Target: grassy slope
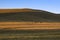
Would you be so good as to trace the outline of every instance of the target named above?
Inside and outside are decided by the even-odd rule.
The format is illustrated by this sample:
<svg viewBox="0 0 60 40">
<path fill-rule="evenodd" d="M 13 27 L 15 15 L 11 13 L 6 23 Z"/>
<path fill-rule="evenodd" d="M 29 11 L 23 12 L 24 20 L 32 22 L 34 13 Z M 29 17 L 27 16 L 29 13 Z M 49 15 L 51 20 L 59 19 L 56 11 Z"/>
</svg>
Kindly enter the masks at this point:
<svg viewBox="0 0 60 40">
<path fill-rule="evenodd" d="M 31 22 L 29 21 L 38 22 L 58 22 L 56 21 L 60 22 L 60 15 L 52 13 L 46 11 L 40 10 L 28 9 L 1 9 L 0 12 L 0 22 L 3 21 L 13 21 L 18 22 L 22 21 L 20 22 L 25 21 L 25 22 L 28 21 Z"/>
<path fill-rule="evenodd" d="M 60 40 L 60 30 L 0 30 L 0 40 Z"/>
</svg>

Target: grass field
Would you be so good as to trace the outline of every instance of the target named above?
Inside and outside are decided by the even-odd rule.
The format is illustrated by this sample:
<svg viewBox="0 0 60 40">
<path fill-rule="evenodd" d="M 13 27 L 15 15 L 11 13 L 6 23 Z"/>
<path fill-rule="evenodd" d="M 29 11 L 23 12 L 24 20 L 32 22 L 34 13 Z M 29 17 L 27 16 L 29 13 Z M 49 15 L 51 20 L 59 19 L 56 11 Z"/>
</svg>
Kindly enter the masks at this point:
<svg viewBox="0 0 60 40">
<path fill-rule="evenodd" d="M 0 40 L 60 40 L 60 14 L 55 14 L 47 11 L 32 9 L 0 9 Z"/>
<path fill-rule="evenodd" d="M 54 22 L 55 23 L 51 22 L 0 22 L 0 40 L 60 40 L 60 23 Z"/>
<path fill-rule="evenodd" d="M 60 30 L 55 30 L 57 29 L 53 30 L 0 30 L 0 40 L 60 40 Z"/>
<path fill-rule="evenodd" d="M 0 22 L 0 29 L 4 28 L 9 29 L 60 29 L 60 23 L 56 22 L 41 22 L 43 23 L 37 22 Z"/>
</svg>

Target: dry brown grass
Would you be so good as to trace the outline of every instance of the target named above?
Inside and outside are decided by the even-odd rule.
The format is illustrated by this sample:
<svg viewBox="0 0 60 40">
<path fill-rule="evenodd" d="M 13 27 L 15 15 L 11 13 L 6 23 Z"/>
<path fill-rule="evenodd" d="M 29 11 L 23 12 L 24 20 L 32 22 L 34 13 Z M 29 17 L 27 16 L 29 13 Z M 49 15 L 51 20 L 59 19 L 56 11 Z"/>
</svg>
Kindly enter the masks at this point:
<svg viewBox="0 0 60 40">
<path fill-rule="evenodd" d="M 17 29 L 60 29 L 60 23 L 54 22 L 49 22 L 51 23 L 46 22 L 40 23 L 41 22 L 34 23 L 36 22 L 0 22 L 0 28 L 4 28 Z"/>
<path fill-rule="evenodd" d="M 18 12 L 41 12 L 39 11 L 33 11 L 29 9 L 0 9 L 0 13 L 7 13 Z"/>
</svg>

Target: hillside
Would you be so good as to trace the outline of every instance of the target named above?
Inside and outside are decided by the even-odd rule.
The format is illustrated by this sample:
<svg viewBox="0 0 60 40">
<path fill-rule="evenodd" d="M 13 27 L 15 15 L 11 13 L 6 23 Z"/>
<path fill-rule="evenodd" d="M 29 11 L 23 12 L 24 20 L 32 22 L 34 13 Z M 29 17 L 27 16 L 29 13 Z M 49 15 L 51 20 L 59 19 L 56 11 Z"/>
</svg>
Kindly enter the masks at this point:
<svg viewBox="0 0 60 40">
<path fill-rule="evenodd" d="M 0 22 L 4 22 L 8 21 L 11 22 L 9 21 L 14 22 L 12 21 L 19 22 L 23 22 L 21 21 L 26 22 L 28 21 L 31 22 L 29 21 L 34 22 L 60 22 L 60 14 L 56 14 L 46 11 L 33 9 L 0 9 Z"/>
</svg>

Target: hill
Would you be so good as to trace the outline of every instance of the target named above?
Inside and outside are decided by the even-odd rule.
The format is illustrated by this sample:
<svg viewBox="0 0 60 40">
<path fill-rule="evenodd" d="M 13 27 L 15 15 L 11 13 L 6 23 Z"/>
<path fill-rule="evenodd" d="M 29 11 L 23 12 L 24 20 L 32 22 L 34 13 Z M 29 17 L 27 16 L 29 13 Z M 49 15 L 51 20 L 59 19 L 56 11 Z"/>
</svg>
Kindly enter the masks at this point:
<svg viewBox="0 0 60 40">
<path fill-rule="evenodd" d="M 55 14 L 47 11 L 34 9 L 30 9 L 24 8 L 26 9 L 0 9 L 0 22 L 4 22 L 8 21 L 11 22 L 9 21 L 14 22 L 23 22 L 21 21 L 25 22 L 29 22 L 27 21 L 31 22 L 29 21 L 34 22 L 60 22 L 60 14 Z"/>
</svg>

